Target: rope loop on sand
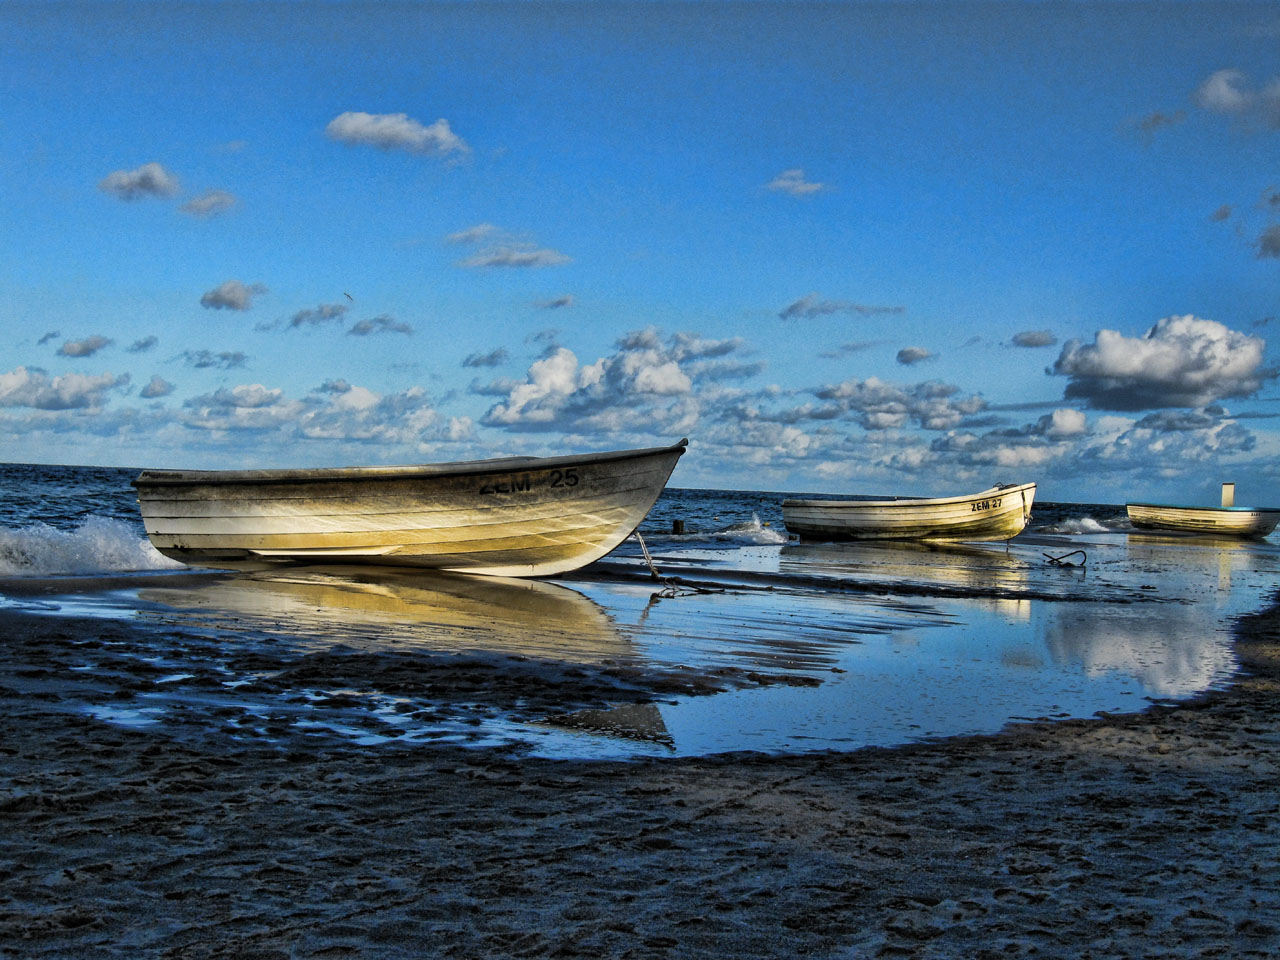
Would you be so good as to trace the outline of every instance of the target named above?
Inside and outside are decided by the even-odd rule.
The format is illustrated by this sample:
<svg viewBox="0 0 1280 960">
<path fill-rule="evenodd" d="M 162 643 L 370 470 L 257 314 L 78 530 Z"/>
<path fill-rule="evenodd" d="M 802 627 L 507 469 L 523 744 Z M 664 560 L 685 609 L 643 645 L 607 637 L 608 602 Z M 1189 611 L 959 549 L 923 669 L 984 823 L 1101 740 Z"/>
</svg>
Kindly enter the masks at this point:
<svg viewBox="0 0 1280 960">
<path fill-rule="evenodd" d="M 650 598 L 650 604 L 658 600 L 705 594 L 721 593 L 726 591 L 706 588 L 682 583 L 678 577 L 665 577 L 661 576 L 654 563 L 643 538 L 638 529 L 633 532 L 641 547 L 642 553 L 654 580 L 658 581 L 664 584 L 662 589 L 652 594 Z"/>
<path fill-rule="evenodd" d="M 1069 563 L 1064 565 L 1071 566 L 1079 565 L 1083 566 L 1087 564 L 1087 555 L 1084 550 L 1076 550 L 1057 557 L 1047 554 L 1043 554 L 1051 564 L 1059 565 L 1063 565 L 1066 559 L 1079 554 L 1082 558 L 1079 564 Z"/>
</svg>

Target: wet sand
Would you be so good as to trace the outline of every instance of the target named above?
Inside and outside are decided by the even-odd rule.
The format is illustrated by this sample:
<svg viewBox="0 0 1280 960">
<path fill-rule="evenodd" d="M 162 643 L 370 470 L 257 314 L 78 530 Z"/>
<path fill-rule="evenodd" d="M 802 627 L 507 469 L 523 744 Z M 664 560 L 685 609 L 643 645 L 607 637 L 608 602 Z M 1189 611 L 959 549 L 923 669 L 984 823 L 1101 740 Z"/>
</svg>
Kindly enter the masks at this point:
<svg viewBox="0 0 1280 960">
<path fill-rule="evenodd" d="M 240 738 L 208 719 L 217 707 L 195 702 L 158 725 L 133 729 L 104 722 L 69 705 L 133 701 L 137 686 L 156 682 L 136 660 L 114 654 L 167 625 L 2 612 L 0 624 L 0 956 L 54 958 L 628 957 L 1273 957 L 1280 948 L 1280 605 L 1236 621 L 1241 677 L 1225 689 L 1135 715 L 1016 725 L 997 735 L 846 753 L 775 758 L 755 754 L 624 762 L 553 761 L 445 744 L 361 747 L 339 737 L 301 736 L 282 718 L 256 718 L 273 738 Z M 383 658 L 390 683 L 441 702 L 482 696 L 528 709 L 583 709 L 659 696 L 665 680 L 519 658 L 454 658 L 400 673 Z M 293 669 L 314 671 L 317 684 L 335 690 L 357 662 L 317 652 Z"/>
</svg>

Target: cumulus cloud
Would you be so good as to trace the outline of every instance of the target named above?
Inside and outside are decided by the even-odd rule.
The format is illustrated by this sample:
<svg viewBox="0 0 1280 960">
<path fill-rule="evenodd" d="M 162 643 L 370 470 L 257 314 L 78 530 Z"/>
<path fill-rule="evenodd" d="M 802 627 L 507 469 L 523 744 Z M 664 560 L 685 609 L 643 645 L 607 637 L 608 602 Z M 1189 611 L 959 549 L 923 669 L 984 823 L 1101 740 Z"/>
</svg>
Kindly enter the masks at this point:
<svg viewBox="0 0 1280 960">
<path fill-rule="evenodd" d="M 794 196 L 807 196 L 830 188 L 824 183 L 807 181 L 803 169 L 796 168 L 783 171 L 767 184 L 766 188 L 772 191 L 785 193 Z"/>
<path fill-rule="evenodd" d="M 727 370 L 727 358 L 745 346 L 739 338 L 719 340 L 684 332 L 665 338 L 654 327 L 629 333 L 617 341 L 615 353 L 584 365 L 565 347 L 552 347 L 530 367 L 525 380 L 491 385 L 472 390 L 503 398 L 485 413 L 483 424 L 521 430 L 561 429 L 600 434 L 632 431 L 643 433 L 687 431 L 699 419 L 702 403 L 694 387 L 701 383 L 714 392 L 713 384 L 747 372 Z"/>
<path fill-rule="evenodd" d="M 1032 348 L 1050 346 L 1057 343 L 1057 338 L 1051 331 L 1045 330 L 1025 331 L 1017 333 L 1012 337 L 1012 344 L 1019 347 Z"/>
<path fill-rule="evenodd" d="M 1250 396 L 1277 373 L 1262 366 L 1265 340 L 1232 330 L 1218 322 L 1187 315 L 1164 318 L 1140 338 L 1130 338 L 1111 330 L 1099 331 L 1092 345 L 1068 340 L 1050 372 L 1071 378 L 1064 396 L 1084 400 L 1093 408 L 1126 411 L 1171 407 L 1200 407 L 1222 398 Z"/>
<path fill-rule="evenodd" d="M 73 358 L 90 357 L 115 341 L 102 335 L 93 335 L 85 339 L 77 341 L 69 340 L 63 343 L 57 352 L 58 355 Z"/>
<path fill-rule="evenodd" d="M 928 430 L 947 430 L 958 426 L 964 418 L 980 412 L 986 408 L 985 401 L 978 395 L 960 396 L 958 387 L 937 381 L 929 381 L 906 386 L 895 385 L 871 376 L 865 380 L 853 379 L 814 390 L 814 396 L 830 405 L 825 409 L 804 408 L 807 419 L 831 419 L 835 417 L 852 417 L 867 430 L 899 429 L 913 422 Z"/>
<path fill-rule="evenodd" d="M 349 309 L 347 304 L 333 303 L 335 304 L 321 304 L 316 307 L 297 311 L 290 320 L 289 329 L 298 328 L 304 326 L 316 326 L 338 320 L 345 316 Z"/>
<path fill-rule="evenodd" d="M 153 399 L 163 397 L 171 394 L 174 390 L 174 386 L 163 378 L 154 374 L 150 381 L 140 392 L 140 397 L 144 399 Z"/>
<path fill-rule="evenodd" d="M 137 340 L 136 340 L 127 348 L 127 352 L 136 354 L 146 352 L 154 348 L 158 343 L 158 338 L 152 334 Z"/>
<path fill-rule="evenodd" d="M 176 194 L 180 188 L 178 179 L 160 164 L 155 162 L 149 162 L 133 170 L 118 170 L 111 173 L 98 184 L 100 190 L 114 195 L 123 200 L 131 201 L 147 196 L 167 197 Z"/>
<path fill-rule="evenodd" d="M 910 346 L 899 350 L 896 355 L 897 363 L 904 365 L 913 365 L 934 357 L 934 354 L 926 349 L 915 346 Z"/>
<path fill-rule="evenodd" d="M 508 360 L 508 351 L 504 348 L 497 348 L 485 354 L 474 353 L 467 356 L 462 362 L 462 366 L 470 368 L 497 367 Z"/>
<path fill-rule="evenodd" d="M 115 376 L 109 373 L 94 376 L 72 373 L 50 378 L 44 370 L 20 366 L 7 373 L 0 373 L 0 407 L 24 407 L 51 411 L 85 409 L 94 409 L 103 405 L 106 393 L 111 389 L 127 386 L 130 380 L 128 375 Z"/>
<path fill-rule="evenodd" d="M 451 130 L 449 122 L 442 118 L 427 126 L 403 113 L 389 114 L 371 114 L 363 112 L 344 112 L 332 120 L 326 127 L 326 133 L 331 139 L 351 145 L 360 144 L 373 146 L 385 150 L 402 150 L 415 154 L 447 156 L 464 156 L 470 153 L 470 147 Z"/>
<path fill-rule="evenodd" d="M 1206 111 L 1236 116 L 1242 119 L 1258 121 L 1273 129 L 1280 129 L 1280 78 L 1274 78 L 1264 86 L 1254 87 L 1242 71 L 1235 69 L 1223 69 L 1215 72 L 1205 79 L 1193 96 L 1194 102 Z"/>
<path fill-rule="evenodd" d="M 363 336 L 382 333 L 398 333 L 408 335 L 413 333 L 413 327 L 406 322 L 399 321 L 388 315 L 380 315 L 375 317 L 358 321 L 348 331 L 348 335 Z"/>
<path fill-rule="evenodd" d="M 1223 69 L 1215 72 L 1204 80 L 1193 96 L 1194 101 L 1204 109 L 1216 112 L 1233 113 L 1246 109 L 1251 99 L 1251 94 L 1243 87 L 1247 80 L 1241 71 L 1232 69 Z"/>
<path fill-rule="evenodd" d="M 1067 408 L 1060 408 L 1040 417 L 1032 432 L 1054 439 L 1059 439 L 1084 435 L 1087 431 L 1087 418 L 1083 412 Z"/>
<path fill-rule="evenodd" d="M 193 216 L 207 219 L 215 217 L 233 208 L 238 201 L 236 195 L 223 190 L 210 190 L 189 200 L 180 207 L 181 211 Z"/>
<path fill-rule="evenodd" d="M 1081 473 L 1095 474 L 1104 471 L 1129 470 L 1149 474 L 1154 470 L 1180 470 L 1213 457 L 1218 462 L 1253 451 L 1258 443 L 1256 437 L 1238 423 L 1212 408 L 1191 415 L 1163 412 L 1149 415 L 1136 422 L 1117 417 L 1109 418 L 1095 427 L 1092 437 L 1073 451 L 1073 464 Z"/>
<path fill-rule="evenodd" d="M 246 285 L 234 279 L 230 279 L 202 295 L 200 301 L 201 305 L 208 309 L 228 309 L 238 311 L 251 310 L 253 298 L 268 292 L 264 285 L 257 283 Z"/>
<path fill-rule="evenodd" d="M 249 358 L 245 353 L 237 351 L 226 351 L 215 353 L 205 349 L 193 351 L 185 351 L 178 355 L 187 365 L 197 369 L 203 369 L 214 368 L 228 370 L 243 367 Z"/>
<path fill-rule="evenodd" d="M 810 293 L 780 310 L 779 317 L 784 320 L 797 319 L 807 319 L 840 313 L 855 314 L 863 316 L 904 314 L 907 308 L 900 306 L 872 306 L 848 301 L 823 299 L 816 293 Z"/>
</svg>

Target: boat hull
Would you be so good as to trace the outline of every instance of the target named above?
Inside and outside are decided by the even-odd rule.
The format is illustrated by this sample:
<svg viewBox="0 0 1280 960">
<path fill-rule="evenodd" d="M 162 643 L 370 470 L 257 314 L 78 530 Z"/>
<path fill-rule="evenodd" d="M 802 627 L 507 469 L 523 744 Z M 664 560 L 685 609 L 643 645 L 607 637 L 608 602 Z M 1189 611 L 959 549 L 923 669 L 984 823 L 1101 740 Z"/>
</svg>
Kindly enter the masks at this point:
<svg viewBox="0 0 1280 960">
<path fill-rule="evenodd" d="M 1203 507 L 1132 503 L 1127 503 L 1126 508 L 1131 525 L 1139 529 L 1206 534 L 1216 536 L 1246 538 L 1262 538 L 1271 533 L 1280 521 L 1280 510 L 1240 507 Z"/>
<path fill-rule="evenodd" d="M 784 500 L 782 506 L 784 522 L 788 530 L 807 540 L 919 540 L 953 542 L 974 542 L 1008 540 L 1021 532 L 1029 518 L 1036 487 L 1034 483 L 988 489 L 976 494 L 949 498 L 866 501 L 842 500 Z"/>
<path fill-rule="evenodd" d="M 658 498 L 687 443 L 683 441 L 670 447 L 551 458 L 522 458 L 402 467 L 357 467 L 313 470 L 145 471 L 134 481 L 146 531 L 156 550 L 175 559 L 200 566 L 255 567 L 286 562 L 402 565 L 501 576 L 542 576 L 572 571 L 606 555 L 634 531 Z"/>
</svg>

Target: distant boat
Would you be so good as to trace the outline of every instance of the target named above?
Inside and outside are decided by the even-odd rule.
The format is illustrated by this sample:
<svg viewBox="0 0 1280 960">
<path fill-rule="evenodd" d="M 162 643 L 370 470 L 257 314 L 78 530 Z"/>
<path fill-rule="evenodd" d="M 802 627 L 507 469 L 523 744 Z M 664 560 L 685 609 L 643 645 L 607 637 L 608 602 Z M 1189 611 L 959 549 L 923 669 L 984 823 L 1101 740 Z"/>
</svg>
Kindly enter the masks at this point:
<svg viewBox="0 0 1280 960">
<path fill-rule="evenodd" d="M 519 457 L 440 464 L 330 468 L 205 471 L 144 470 L 134 482 L 146 531 L 158 552 L 183 562 L 213 567 L 258 567 L 285 562 L 405 565 L 499 576 L 553 575 L 578 569 L 608 554 L 636 529 L 661 493 L 688 441 L 682 440 L 673 446 L 543 458 Z"/>
<path fill-rule="evenodd" d="M 1036 483 L 999 485 L 975 494 L 938 499 L 840 500 L 784 500 L 781 507 L 787 530 L 809 540 L 878 540 L 993 541 L 1010 539 L 1022 531 L 1030 515 Z"/>
<path fill-rule="evenodd" d="M 1280 521 L 1280 509 L 1238 507 L 1234 505 L 1234 483 L 1223 483 L 1222 488 L 1222 506 L 1215 507 L 1167 505 L 1143 503 L 1126 503 L 1126 509 L 1131 524 L 1139 529 L 1207 534 L 1226 537 L 1261 538 L 1271 533 Z"/>
</svg>

